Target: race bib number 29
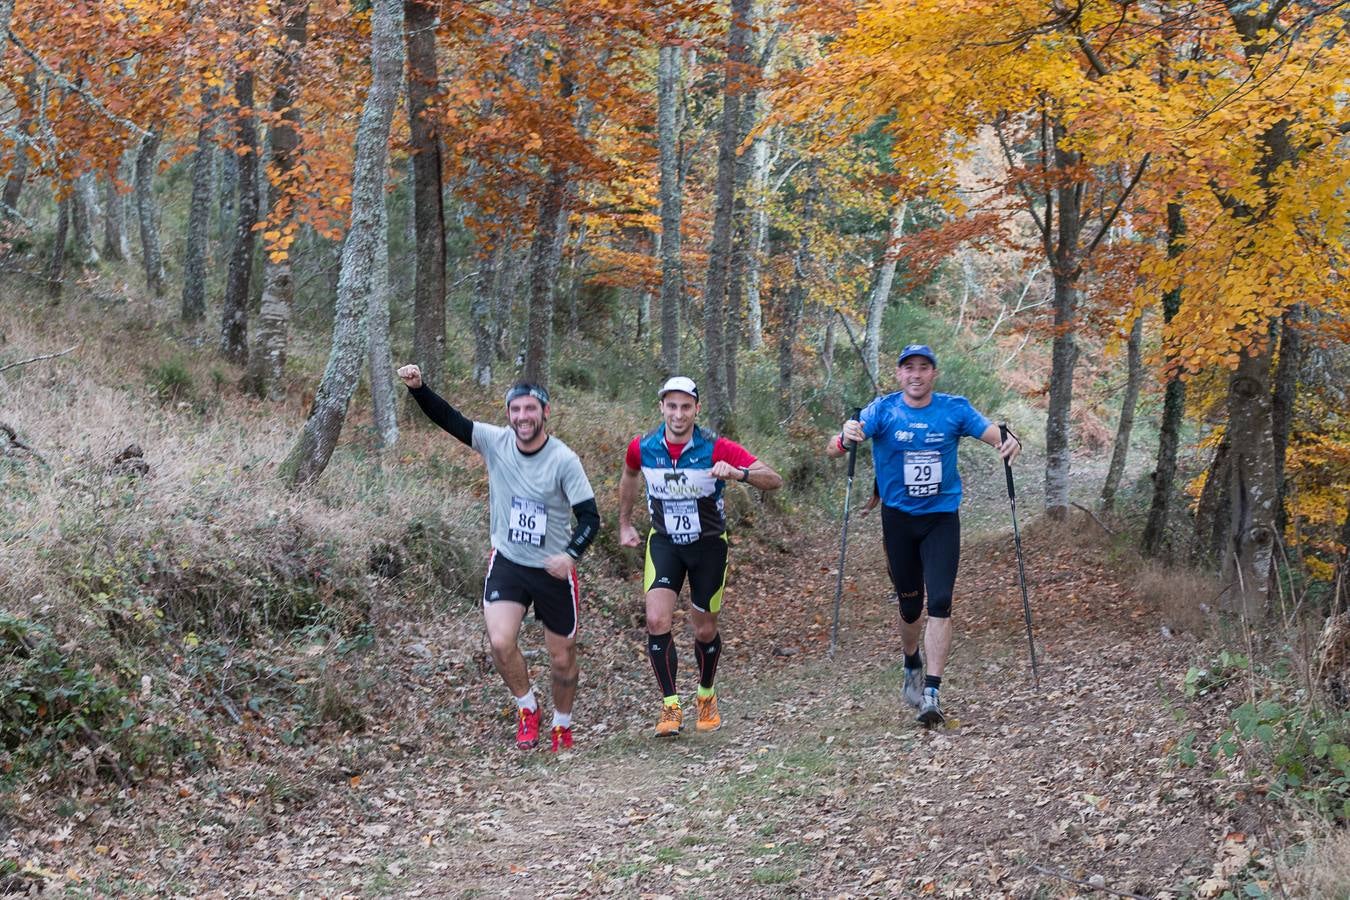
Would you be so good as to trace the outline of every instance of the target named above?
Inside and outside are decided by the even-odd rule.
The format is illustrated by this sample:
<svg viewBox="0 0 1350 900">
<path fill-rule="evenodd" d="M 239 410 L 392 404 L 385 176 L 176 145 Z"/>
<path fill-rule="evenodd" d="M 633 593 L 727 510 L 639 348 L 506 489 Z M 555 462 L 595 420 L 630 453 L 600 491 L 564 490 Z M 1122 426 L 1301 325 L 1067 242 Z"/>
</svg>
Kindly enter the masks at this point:
<svg viewBox="0 0 1350 900">
<path fill-rule="evenodd" d="M 904 481 L 908 497 L 926 497 L 938 495 L 942 480 L 942 470 L 941 455 L 939 451 L 907 451 L 904 457 Z"/>
<path fill-rule="evenodd" d="M 512 496 L 510 518 L 509 540 L 514 543 L 526 543 L 538 547 L 542 546 L 547 530 L 547 509 L 545 505 L 532 500 Z"/>
</svg>

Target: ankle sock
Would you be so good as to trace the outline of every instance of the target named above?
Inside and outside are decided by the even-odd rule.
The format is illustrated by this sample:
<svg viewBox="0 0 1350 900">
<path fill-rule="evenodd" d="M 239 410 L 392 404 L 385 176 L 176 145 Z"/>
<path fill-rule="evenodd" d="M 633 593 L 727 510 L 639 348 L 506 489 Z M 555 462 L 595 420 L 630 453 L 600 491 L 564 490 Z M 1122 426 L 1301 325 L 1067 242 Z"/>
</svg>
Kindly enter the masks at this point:
<svg viewBox="0 0 1350 900">
<path fill-rule="evenodd" d="M 930 674 L 925 676 L 924 683 L 925 690 L 932 688 L 935 691 L 939 690 L 941 685 L 942 677 Z"/>
<path fill-rule="evenodd" d="M 519 710 L 530 712 L 535 712 L 538 708 L 537 702 L 532 688 L 525 695 L 514 698 Z"/>
<path fill-rule="evenodd" d="M 922 660 L 918 649 L 912 654 L 904 653 L 904 668 L 911 669 L 918 669 L 922 667 Z"/>
<path fill-rule="evenodd" d="M 553 717 L 552 727 L 557 727 L 570 728 L 572 721 L 571 713 L 563 713 L 555 710 Z"/>
</svg>

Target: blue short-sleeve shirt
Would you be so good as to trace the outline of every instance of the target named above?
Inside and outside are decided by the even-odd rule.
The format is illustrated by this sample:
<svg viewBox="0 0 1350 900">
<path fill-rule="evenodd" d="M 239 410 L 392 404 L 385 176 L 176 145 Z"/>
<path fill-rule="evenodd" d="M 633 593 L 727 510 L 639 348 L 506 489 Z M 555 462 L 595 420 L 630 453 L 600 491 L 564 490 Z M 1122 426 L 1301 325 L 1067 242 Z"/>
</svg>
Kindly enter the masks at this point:
<svg viewBox="0 0 1350 900">
<path fill-rule="evenodd" d="M 911 514 L 959 511 L 963 485 L 957 469 L 957 444 L 962 436 L 980 437 L 990 424 L 964 397 L 934 392 L 927 407 L 915 408 L 906 405 L 902 391 L 875 399 L 859 416 L 864 432 L 871 440 L 874 464 L 882 503 Z"/>
</svg>

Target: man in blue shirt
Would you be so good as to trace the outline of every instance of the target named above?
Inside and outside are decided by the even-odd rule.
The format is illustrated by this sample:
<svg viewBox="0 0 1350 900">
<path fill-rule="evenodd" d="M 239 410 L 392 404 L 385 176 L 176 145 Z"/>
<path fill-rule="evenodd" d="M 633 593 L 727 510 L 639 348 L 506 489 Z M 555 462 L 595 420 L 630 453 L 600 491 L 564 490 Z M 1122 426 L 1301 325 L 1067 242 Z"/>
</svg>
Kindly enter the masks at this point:
<svg viewBox="0 0 1350 900">
<path fill-rule="evenodd" d="M 959 558 L 961 481 L 957 468 L 957 444 L 962 436 L 974 437 L 995 447 L 1010 463 L 1022 449 L 1014 437 L 1002 443 L 999 428 L 974 409 L 966 398 L 933 391 L 938 372 L 936 356 L 927 345 L 908 345 L 900 353 L 896 371 L 901 391 L 874 400 L 857 419 L 846 421 L 840 434 L 832 437 L 826 452 L 833 457 L 846 455 L 848 443 L 872 439 L 874 464 L 882 505 L 883 538 L 890 575 L 900 601 L 902 646 L 904 653 L 904 695 L 907 702 L 918 709 L 917 721 L 930 727 L 943 721 L 938 691 L 951 643 L 951 603 Z M 929 617 L 922 657 L 918 651 L 925 590 Z"/>
</svg>

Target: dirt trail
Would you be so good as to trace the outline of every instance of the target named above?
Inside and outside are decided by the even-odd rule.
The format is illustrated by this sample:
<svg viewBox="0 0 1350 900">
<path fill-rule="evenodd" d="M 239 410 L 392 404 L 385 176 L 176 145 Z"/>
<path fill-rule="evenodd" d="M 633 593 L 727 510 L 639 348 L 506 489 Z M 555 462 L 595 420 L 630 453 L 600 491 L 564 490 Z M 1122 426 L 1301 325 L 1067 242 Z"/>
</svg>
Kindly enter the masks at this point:
<svg viewBox="0 0 1350 900">
<path fill-rule="evenodd" d="M 1194 644 L 1159 638 L 1159 621 L 1110 570 L 1103 546 L 1030 531 L 1027 539 L 1043 689 L 1032 688 L 1010 539 L 967 543 L 956 596 L 957 639 L 943 692 L 949 727 L 930 731 L 917 727 L 899 697 L 898 642 L 874 517 L 859 522 L 851 550 L 843 640 L 836 660 L 825 658 L 838 537 L 820 533 L 795 551 L 764 544 L 737 548 L 723 626 L 726 656 L 718 678 L 725 726 L 717 733 L 659 741 L 649 736 L 657 702 L 637 625 L 586 636 L 575 753 L 514 751 L 499 682 L 482 665 L 474 616 L 388 637 L 387 721 L 345 742 L 268 755 L 128 800 L 127 813 L 70 836 L 70 860 L 88 892 L 237 896 L 838 896 L 1067 897 L 1091 892 L 1073 879 L 1143 896 L 1179 896 L 1211 875 L 1230 831 L 1251 829 L 1251 808 L 1231 804 L 1232 791 L 1168 756 L 1190 727 L 1171 711 Z M 692 693 L 696 669 L 689 636 L 678 624 L 682 692 Z"/>
</svg>

